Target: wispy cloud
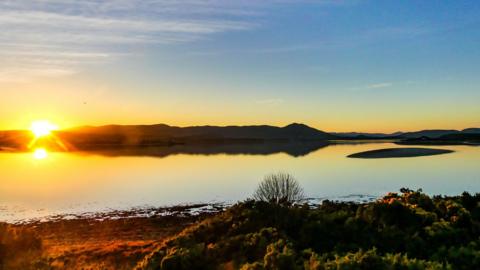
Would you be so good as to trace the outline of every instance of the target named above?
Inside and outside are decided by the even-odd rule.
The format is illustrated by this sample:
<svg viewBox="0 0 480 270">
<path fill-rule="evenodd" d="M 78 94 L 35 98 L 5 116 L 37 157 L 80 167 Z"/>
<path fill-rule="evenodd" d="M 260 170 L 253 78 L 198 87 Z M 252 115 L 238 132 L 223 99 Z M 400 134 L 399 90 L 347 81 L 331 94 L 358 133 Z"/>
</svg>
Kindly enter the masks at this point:
<svg viewBox="0 0 480 270">
<path fill-rule="evenodd" d="M 185 1 L 155 0 L 144 1 L 136 0 L 114 0 L 110 1 L 90 0 L 81 1 L 71 0 L 50 0 L 32 1 L 2 0 L 0 4 L 0 58 L 2 64 L 0 68 L 0 81 L 23 81 L 36 76 L 55 76 L 74 73 L 85 65 L 105 62 L 120 56 L 138 51 L 137 48 L 145 46 L 156 46 L 164 44 L 191 42 L 220 32 L 249 30 L 258 26 L 248 17 L 261 15 L 257 11 L 259 4 L 255 1 L 211 1 L 189 0 Z"/>
<path fill-rule="evenodd" d="M 219 33 L 233 31 L 246 31 L 261 27 L 264 15 L 277 5 L 290 5 L 302 3 L 321 5 L 347 5 L 359 0 L 244 0 L 236 1 L 214 0 L 185 0 L 181 1 L 169 0 L 82 0 L 40 0 L 36 1 L 2 0 L 0 4 L 0 55 L 0 81 L 22 81 L 37 76 L 54 76 L 74 73 L 87 65 L 107 62 L 124 55 L 138 52 L 146 46 L 158 46 L 165 44 L 193 42 Z M 277 48 L 258 49 L 258 53 L 279 53 L 310 49 L 311 45 L 302 45 Z M 45 72 L 45 70 L 54 70 L 59 72 Z"/>
<path fill-rule="evenodd" d="M 379 89 L 392 87 L 394 84 L 391 82 L 380 82 L 378 83 L 374 83 L 367 85 L 356 87 L 351 87 L 350 90 L 357 91 L 362 90 L 366 90 Z"/>
<path fill-rule="evenodd" d="M 393 84 L 389 82 L 383 82 L 381 83 L 377 83 L 368 85 L 364 88 L 368 89 L 372 89 L 385 88 L 391 87 Z"/>
<path fill-rule="evenodd" d="M 258 48 L 236 49 L 237 50 L 230 49 L 226 50 L 204 51 L 194 51 L 188 53 L 191 55 L 206 56 L 210 55 L 229 54 L 235 53 L 252 54 L 279 54 L 286 53 L 299 52 L 311 50 L 319 48 L 323 44 L 318 42 L 315 44 L 302 44 L 287 46 L 268 47 L 262 48 Z"/>
<path fill-rule="evenodd" d="M 232 50 L 198 51 L 189 52 L 189 54 L 202 56 L 237 53 L 258 54 L 275 54 L 292 53 L 337 48 L 349 49 L 360 46 L 367 46 L 373 43 L 386 41 L 390 42 L 399 39 L 405 39 L 414 38 L 433 33 L 435 30 L 426 27 L 418 26 L 403 26 L 391 27 L 387 27 L 363 30 L 353 34 L 350 34 L 333 38 L 326 38 L 321 40 L 317 40 L 307 43 L 294 43 L 286 45 L 276 45 L 268 47 L 258 48 L 249 48 Z"/>
</svg>

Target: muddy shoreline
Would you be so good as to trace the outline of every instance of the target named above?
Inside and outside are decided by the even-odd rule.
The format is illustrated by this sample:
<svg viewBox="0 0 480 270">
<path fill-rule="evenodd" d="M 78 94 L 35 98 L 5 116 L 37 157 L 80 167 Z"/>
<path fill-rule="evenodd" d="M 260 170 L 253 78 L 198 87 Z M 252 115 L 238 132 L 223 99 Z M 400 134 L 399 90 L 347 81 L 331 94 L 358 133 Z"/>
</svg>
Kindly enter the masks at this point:
<svg viewBox="0 0 480 270">
<path fill-rule="evenodd" d="M 221 204 L 194 204 L 188 205 L 154 208 L 141 208 L 124 211 L 114 211 L 102 213 L 71 214 L 51 216 L 46 219 L 35 219 L 12 223 L 0 222 L 0 225 L 7 227 L 7 231 L 14 231 L 31 234 L 32 241 L 40 240 L 40 248 L 21 254 L 23 262 L 19 262 L 13 258 L 8 258 L 2 263 L 9 269 L 30 269 L 20 263 L 27 261 L 38 261 L 38 269 L 43 269 L 41 265 L 48 264 L 48 269 L 132 269 L 140 259 L 160 246 L 167 239 L 189 226 L 223 211 L 227 205 Z M 26 247 L 32 247 L 29 243 Z"/>
</svg>

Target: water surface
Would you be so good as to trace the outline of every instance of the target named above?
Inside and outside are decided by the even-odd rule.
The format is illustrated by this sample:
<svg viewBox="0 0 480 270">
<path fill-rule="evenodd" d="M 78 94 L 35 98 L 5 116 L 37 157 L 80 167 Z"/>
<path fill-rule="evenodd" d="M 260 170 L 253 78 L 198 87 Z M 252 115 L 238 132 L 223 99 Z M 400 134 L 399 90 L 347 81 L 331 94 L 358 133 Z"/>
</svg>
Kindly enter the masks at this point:
<svg viewBox="0 0 480 270">
<path fill-rule="evenodd" d="M 398 191 L 401 187 L 420 188 L 430 194 L 454 195 L 466 191 L 474 193 L 480 191 L 480 147 L 464 146 L 446 146 L 441 148 L 455 150 L 451 154 L 435 156 L 368 160 L 347 158 L 349 154 L 381 148 L 402 147 L 386 141 L 381 143 L 359 144 L 318 145 L 297 151 L 279 149 L 279 147 L 260 147 L 261 151 L 242 151 L 240 155 L 230 149 L 215 152 L 208 147 L 202 150 L 176 151 L 169 149 L 153 149 L 110 151 L 87 153 L 48 153 L 47 157 L 38 159 L 31 153 L 0 153 L 0 220 L 7 221 L 41 217 L 57 214 L 128 209 L 133 207 L 156 206 L 203 202 L 231 202 L 248 198 L 264 175 L 273 172 L 282 171 L 291 173 L 298 179 L 309 197 L 320 198 L 348 198 L 352 195 L 364 195 L 379 196 L 390 191 Z"/>
</svg>

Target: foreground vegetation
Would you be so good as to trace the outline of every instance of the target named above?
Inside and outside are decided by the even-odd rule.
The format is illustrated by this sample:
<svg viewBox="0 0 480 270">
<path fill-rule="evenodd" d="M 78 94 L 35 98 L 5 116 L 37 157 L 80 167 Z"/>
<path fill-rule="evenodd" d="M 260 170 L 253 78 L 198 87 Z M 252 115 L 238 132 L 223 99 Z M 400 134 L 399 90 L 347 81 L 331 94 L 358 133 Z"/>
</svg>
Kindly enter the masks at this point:
<svg viewBox="0 0 480 270">
<path fill-rule="evenodd" d="M 164 243 L 140 262 L 136 269 L 317 269 L 480 269 L 480 195 L 472 195 L 465 193 L 456 197 L 430 197 L 419 191 L 402 189 L 400 194 L 392 193 L 375 202 L 364 204 L 325 202 L 316 208 L 305 205 L 290 206 L 260 201 L 248 201 L 240 203 L 215 217 L 209 218 L 191 227 Z"/>
<path fill-rule="evenodd" d="M 206 215 L 199 218 L 142 218 L 98 221 L 78 220 L 58 221 L 51 224 L 19 225 L 0 224 L 0 269 L 212 269 L 447 269 L 480 269 L 480 195 L 463 194 L 455 197 L 430 197 L 420 191 L 402 189 L 400 193 L 391 193 L 375 202 L 361 204 L 326 201 L 317 206 L 249 200 L 235 205 L 220 213 Z"/>
<path fill-rule="evenodd" d="M 47 221 L 34 221 L 22 224 L 12 224 L 0 223 L 0 270 L 7 269 L 27 270 L 32 269 L 98 269 L 131 270 L 147 255 L 157 248 L 168 238 L 179 233 L 187 227 L 218 213 L 221 209 L 205 211 L 195 215 L 189 213 L 206 205 L 177 206 L 151 209 L 141 209 L 129 211 L 116 211 L 109 213 L 99 213 L 94 215 L 78 216 L 73 219 L 57 217 Z M 147 212 L 158 212 L 148 217 L 140 217 Z M 166 211 L 170 215 L 165 215 Z"/>
</svg>

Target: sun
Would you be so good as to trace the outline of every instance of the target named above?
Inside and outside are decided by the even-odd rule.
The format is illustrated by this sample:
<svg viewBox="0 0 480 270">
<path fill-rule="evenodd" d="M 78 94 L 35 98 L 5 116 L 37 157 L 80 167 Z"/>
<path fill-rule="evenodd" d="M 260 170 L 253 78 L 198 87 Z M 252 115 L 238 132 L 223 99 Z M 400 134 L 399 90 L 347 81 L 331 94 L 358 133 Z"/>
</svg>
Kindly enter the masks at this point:
<svg viewBox="0 0 480 270">
<path fill-rule="evenodd" d="M 30 129 L 31 131 L 35 136 L 37 138 L 43 137 L 51 134 L 51 132 L 58 129 L 58 126 L 53 124 L 46 120 L 38 120 L 40 121 L 35 121 L 31 123 Z"/>
<path fill-rule="evenodd" d="M 45 149 L 41 148 L 37 149 L 33 152 L 33 155 L 35 159 L 39 159 L 39 160 L 47 158 L 48 154 L 48 153 Z"/>
</svg>

